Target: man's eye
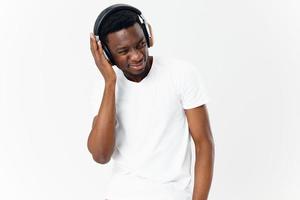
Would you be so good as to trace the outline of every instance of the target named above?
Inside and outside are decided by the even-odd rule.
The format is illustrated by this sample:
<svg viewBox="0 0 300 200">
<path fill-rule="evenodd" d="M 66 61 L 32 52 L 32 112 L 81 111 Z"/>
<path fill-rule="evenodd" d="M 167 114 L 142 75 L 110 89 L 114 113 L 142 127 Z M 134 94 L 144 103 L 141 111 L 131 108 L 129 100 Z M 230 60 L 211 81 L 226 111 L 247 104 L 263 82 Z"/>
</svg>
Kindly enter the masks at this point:
<svg viewBox="0 0 300 200">
<path fill-rule="evenodd" d="M 129 51 L 127 50 L 121 50 L 123 51 L 118 51 L 118 54 L 124 55 L 125 54 Z"/>
</svg>

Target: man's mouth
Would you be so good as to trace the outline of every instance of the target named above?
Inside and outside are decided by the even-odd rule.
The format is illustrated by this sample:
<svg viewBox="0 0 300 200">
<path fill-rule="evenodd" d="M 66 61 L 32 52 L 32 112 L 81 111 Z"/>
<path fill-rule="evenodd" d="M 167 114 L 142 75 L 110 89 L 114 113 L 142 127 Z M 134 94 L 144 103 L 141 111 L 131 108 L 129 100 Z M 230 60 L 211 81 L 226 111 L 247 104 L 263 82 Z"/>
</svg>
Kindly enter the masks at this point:
<svg viewBox="0 0 300 200">
<path fill-rule="evenodd" d="M 142 61 L 136 64 L 131 64 L 130 67 L 136 70 L 140 70 L 144 68 L 144 61 Z"/>
</svg>

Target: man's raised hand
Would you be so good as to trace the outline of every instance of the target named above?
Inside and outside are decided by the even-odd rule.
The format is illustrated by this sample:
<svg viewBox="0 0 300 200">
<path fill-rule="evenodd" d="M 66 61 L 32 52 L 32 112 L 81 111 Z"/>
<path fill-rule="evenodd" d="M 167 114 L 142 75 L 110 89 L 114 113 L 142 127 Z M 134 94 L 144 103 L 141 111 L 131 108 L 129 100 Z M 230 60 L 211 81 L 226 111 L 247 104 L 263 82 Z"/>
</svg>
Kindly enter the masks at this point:
<svg viewBox="0 0 300 200">
<path fill-rule="evenodd" d="M 116 80 L 116 76 L 115 72 L 112 67 L 112 66 L 105 57 L 103 51 L 102 46 L 100 41 L 97 42 L 97 41 L 94 34 L 92 32 L 90 35 L 90 47 L 92 54 L 94 58 L 95 63 L 97 67 L 100 71 L 106 83 L 107 82 L 115 82 Z"/>
</svg>

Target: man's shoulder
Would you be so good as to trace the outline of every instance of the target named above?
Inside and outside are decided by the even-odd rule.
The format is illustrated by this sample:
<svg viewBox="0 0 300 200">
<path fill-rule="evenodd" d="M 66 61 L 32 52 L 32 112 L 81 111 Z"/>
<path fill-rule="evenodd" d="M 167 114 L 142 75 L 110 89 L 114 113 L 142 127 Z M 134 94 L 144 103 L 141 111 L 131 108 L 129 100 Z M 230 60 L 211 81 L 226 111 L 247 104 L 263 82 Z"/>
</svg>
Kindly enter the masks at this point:
<svg viewBox="0 0 300 200">
<path fill-rule="evenodd" d="M 176 57 L 168 56 L 162 56 L 158 55 L 160 56 L 153 56 L 155 60 L 160 62 L 167 63 L 184 63 L 188 64 L 188 61 L 184 59 Z"/>
<path fill-rule="evenodd" d="M 156 57 L 157 64 L 164 68 L 170 73 L 171 73 L 176 76 L 184 76 L 191 73 L 197 72 L 197 67 L 191 62 L 185 59 L 180 58 L 176 57 L 164 57 L 158 56 L 160 57 Z M 155 60 L 155 57 L 154 58 Z"/>
<path fill-rule="evenodd" d="M 154 56 L 154 57 L 156 64 L 164 66 L 167 68 L 169 68 L 173 69 L 172 71 L 183 71 L 190 68 L 195 68 L 195 66 L 190 62 L 188 60 L 176 57 L 162 56 Z"/>
</svg>

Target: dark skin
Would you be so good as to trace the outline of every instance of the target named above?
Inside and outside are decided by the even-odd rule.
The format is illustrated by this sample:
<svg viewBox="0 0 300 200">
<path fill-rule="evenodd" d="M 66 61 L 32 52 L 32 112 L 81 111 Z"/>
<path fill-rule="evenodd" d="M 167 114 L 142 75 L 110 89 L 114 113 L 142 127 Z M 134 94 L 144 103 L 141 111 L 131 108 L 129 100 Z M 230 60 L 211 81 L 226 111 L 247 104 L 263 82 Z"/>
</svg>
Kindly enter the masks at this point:
<svg viewBox="0 0 300 200">
<path fill-rule="evenodd" d="M 91 132 L 88 141 L 88 148 L 96 162 L 103 164 L 108 163 L 112 155 L 115 143 L 115 135 L 114 131 L 115 123 L 115 92 L 116 76 L 114 71 L 109 63 L 104 57 L 101 44 L 96 42 L 95 37 L 91 34 L 91 49 L 95 62 L 105 81 L 105 88 L 100 108 L 98 114 L 94 118 Z M 198 107 L 184 110 L 188 121 L 189 130 L 195 145 L 196 162 L 194 168 L 195 174 L 193 194 L 192 200 L 207 200 L 213 176 L 214 156 L 214 142 L 210 127 L 209 119 L 206 104 Z M 122 70 L 124 74 L 129 81 L 140 82 L 146 77 L 150 70 L 152 65 L 153 57 L 148 55 L 148 50 L 142 29 L 138 24 L 136 24 L 128 28 L 112 33 L 108 34 L 108 46 L 112 54 L 118 68 Z M 139 70 L 133 68 L 138 65 Z"/>
<path fill-rule="evenodd" d="M 108 42 L 108 46 L 113 57 L 116 63 L 117 67 L 123 71 L 123 73 L 128 80 L 136 82 L 140 82 L 144 77 L 146 77 L 150 70 L 152 65 L 153 57 L 149 55 L 145 37 L 143 32 L 139 24 L 135 23 L 134 25 L 126 29 L 121 30 L 113 33 L 108 34 L 107 38 Z M 143 69 L 137 70 L 132 67 L 139 67 L 139 65 Z"/>
</svg>

